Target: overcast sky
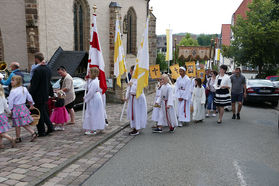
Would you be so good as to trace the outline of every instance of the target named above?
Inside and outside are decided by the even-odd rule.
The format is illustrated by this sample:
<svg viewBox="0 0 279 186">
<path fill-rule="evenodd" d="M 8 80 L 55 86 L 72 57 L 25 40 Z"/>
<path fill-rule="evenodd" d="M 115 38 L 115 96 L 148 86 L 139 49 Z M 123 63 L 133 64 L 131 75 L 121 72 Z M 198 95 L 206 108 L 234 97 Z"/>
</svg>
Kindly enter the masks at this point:
<svg viewBox="0 0 279 186">
<path fill-rule="evenodd" d="M 231 22 L 232 15 L 236 10 L 239 6 L 243 0 L 150 0 L 150 6 L 152 6 L 154 11 L 153 12 L 157 19 L 157 35 L 165 34 L 165 30 L 170 27 L 173 31 L 173 33 L 187 32 L 197 34 L 203 33 L 208 34 L 221 33 L 221 24 L 230 24 Z"/>
</svg>

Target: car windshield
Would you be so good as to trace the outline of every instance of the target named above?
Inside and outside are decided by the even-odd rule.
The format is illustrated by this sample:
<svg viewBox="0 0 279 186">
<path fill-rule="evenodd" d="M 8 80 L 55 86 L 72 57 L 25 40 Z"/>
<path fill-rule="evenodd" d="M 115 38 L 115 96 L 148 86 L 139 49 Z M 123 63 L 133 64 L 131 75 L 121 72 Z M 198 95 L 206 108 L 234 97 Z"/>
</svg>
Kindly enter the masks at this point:
<svg viewBox="0 0 279 186">
<path fill-rule="evenodd" d="M 249 86 L 273 86 L 272 82 L 268 80 L 249 80 L 248 83 Z"/>
<path fill-rule="evenodd" d="M 60 79 L 58 80 L 52 85 L 53 89 L 59 89 L 60 87 Z"/>
<path fill-rule="evenodd" d="M 279 77 L 271 77 L 270 80 L 273 81 L 279 81 Z"/>
</svg>

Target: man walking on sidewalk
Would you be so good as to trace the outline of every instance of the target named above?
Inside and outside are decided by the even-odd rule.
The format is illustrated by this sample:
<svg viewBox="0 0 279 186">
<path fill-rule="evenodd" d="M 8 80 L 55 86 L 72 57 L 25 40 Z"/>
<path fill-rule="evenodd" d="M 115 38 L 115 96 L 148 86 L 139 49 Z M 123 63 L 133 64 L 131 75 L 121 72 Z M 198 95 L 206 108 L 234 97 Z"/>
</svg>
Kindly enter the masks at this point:
<svg viewBox="0 0 279 186">
<path fill-rule="evenodd" d="M 243 102 L 243 98 L 246 98 L 246 78 L 241 74 L 241 70 L 239 67 L 235 69 L 235 73 L 230 77 L 232 86 L 231 91 L 232 110 L 233 114 L 232 119 L 240 119 L 240 113 L 242 106 Z M 237 115 L 236 113 L 236 101 L 238 104 Z"/>
</svg>

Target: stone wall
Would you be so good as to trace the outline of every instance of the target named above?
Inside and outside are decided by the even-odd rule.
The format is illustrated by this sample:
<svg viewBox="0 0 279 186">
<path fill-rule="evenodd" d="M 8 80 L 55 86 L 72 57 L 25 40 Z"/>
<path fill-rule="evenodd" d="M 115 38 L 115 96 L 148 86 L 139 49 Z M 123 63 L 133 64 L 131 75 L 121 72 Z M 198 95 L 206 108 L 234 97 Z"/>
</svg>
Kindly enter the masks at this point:
<svg viewBox="0 0 279 186">
<path fill-rule="evenodd" d="M 150 65 L 154 65 L 156 64 L 157 50 L 157 44 L 156 27 L 156 18 L 151 12 L 149 23 L 149 53 Z"/>
<path fill-rule="evenodd" d="M 0 0 L 0 27 L 2 38 L 2 52 L 4 52 L 4 60 L 9 64 L 14 61 L 18 61 L 20 64 L 20 68 L 24 70 L 28 68 L 28 63 L 26 43 L 26 31 L 25 8 L 25 2 L 17 0 Z"/>
<path fill-rule="evenodd" d="M 34 53 L 39 51 L 39 39 L 38 24 L 37 26 L 38 20 L 38 9 L 37 0 L 25 0 L 25 8 L 26 28 L 26 35 L 27 41 L 26 46 L 27 44 L 28 60 L 28 67 L 29 71 L 31 69 L 31 65 L 34 64 Z"/>
<path fill-rule="evenodd" d="M 1 29 L 0 32 L 0 61 L 3 61 L 4 59 L 4 48 L 2 38 Z"/>
</svg>

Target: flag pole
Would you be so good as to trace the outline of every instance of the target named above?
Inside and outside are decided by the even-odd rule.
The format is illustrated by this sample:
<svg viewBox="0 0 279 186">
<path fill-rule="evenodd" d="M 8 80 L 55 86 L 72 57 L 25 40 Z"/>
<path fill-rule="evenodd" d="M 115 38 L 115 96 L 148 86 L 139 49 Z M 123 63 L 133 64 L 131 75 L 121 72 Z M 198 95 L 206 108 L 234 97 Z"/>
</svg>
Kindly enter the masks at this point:
<svg viewBox="0 0 279 186">
<path fill-rule="evenodd" d="M 82 122 L 83 124 L 85 113 L 85 108 L 86 104 L 84 101 L 83 105 L 82 114 Z M 84 94 L 84 98 L 87 94 L 87 92 L 88 84 L 89 80 L 87 78 L 86 83 L 87 81 Z M 95 4 L 93 7 L 93 14 L 96 14 L 97 7 Z M 89 64 L 89 62 L 87 68 L 86 77 L 88 74 L 88 70 L 90 69 Z"/>
</svg>

